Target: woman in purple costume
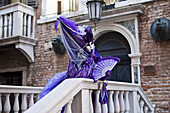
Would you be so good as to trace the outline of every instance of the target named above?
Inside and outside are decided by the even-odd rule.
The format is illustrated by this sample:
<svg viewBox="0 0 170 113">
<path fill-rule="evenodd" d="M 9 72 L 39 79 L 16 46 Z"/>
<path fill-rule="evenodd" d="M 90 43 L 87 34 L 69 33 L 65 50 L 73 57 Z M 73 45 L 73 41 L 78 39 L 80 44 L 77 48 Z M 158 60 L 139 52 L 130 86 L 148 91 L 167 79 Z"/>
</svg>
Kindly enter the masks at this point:
<svg viewBox="0 0 170 113">
<path fill-rule="evenodd" d="M 61 17 L 56 21 L 55 25 L 56 33 L 58 24 L 60 24 L 60 29 L 62 37 L 63 42 L 66 49 L 70 57 L 70 59 L 68 69 L 67 71 L 61 73 L 57 73 L 54 77 L 51 78 L 43 89 L 40 94 L 39 100 L 47 94 L 53 89 L 57 86 L 64 80 L 68 78 L 93 78 L 91 75 L 92 69 L 93 67 L 101 57 L 97 51 L 94 46 L 93 37 L 92 31 L 90 27 L 85 26 L 82 27 L 77 25 L 74 21 L 66 19 L 67 18 Z"/>
<path fill-rule="evenodd" d="M 50 79 L 42 91 L 41 90 L 40 96 L 38 100 L 39 100 L 46 95 L 53 89 L 57 86 L 63 81 L 68 78 L 85 78 L 94 79 L 94 81 L 98 81 L 96 80 L 101 79 L 104 80 L 108 75 L 109 77 L 111 72 L 110 70 L 106 70 L 105 75 L 107 76 L 99 75 L 101 74 L 97 75 L 99 77 L 94 77 L 93 72 L 93 70 L 98 62 L 107 59 L 113 59 L 118 62 L 119 62 L 119 59 L 117 58 L 105 57 L 107 58 L 102 58 L 97 51 L 97 50 L 94 45 L 94 41 L 92 31 L 90 27 L 86 26 L 80 26 L 72 20 L 62 17 L 59 17 L 56 22 L 55 25 L 56 33 L 58 24 L 60 24 L 60 32 L 62 36 L 62 40 L 67 51 L 70 57 L 69 64 L 67 71 L 61 73 L 57 73 L 55 76 Z M 100 94 L 105 96 L 105 92 L 107 92 L 105 87 L 104 91 Z"/>
</svg>

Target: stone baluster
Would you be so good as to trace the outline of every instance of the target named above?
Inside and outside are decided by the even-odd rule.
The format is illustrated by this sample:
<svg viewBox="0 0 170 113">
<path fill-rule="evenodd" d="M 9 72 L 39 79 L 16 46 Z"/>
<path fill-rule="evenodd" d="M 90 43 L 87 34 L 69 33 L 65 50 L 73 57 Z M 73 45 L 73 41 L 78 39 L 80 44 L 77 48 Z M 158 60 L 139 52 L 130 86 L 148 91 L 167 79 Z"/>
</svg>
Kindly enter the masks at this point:
<svg viewBox="0 0 170 113">
<path fill-rule="evenodd" d="M 30 108 L 34 103 L 34 99 L 33 98 L 34 94 L 30 94 L 29 107 Z"/>
<path fill-rule="evenodd" d="M 129 97 L 129 92 L 127 90 L 125 93 L 125 113 L 129 113 L 130 109 L 129 100 L 128 95 Z"/>
<path fill-rule="evenodd" d="M 2 94 L 0 94 L 0 113 L 2 112 L 2 105 L 1 98 Z"/>
<path fill-rule="evenodd" d="M 7 30 L 8 26 L 7 28 L 8 22 L 8 15 L 5 15 L 4 26 L 4 38 L 8 37 L 7 36 Z"/>
<path fill-rule="evenodd" d="M 35 33 L 35 20 L 36 22 L 35 16 L 33 16 L 32 23 L 32 27 L 31 38 L 35 38 L 35 35 L 34 37 Z"/>
<path fill-rule="evenodd" d="M 8 32 L 10 38 L 12 35 L 12 13 L 10 13 L 9 16 L 9 25 Z"/>
<path fill-rule="evenodd" d="M 115 91 L 114 98 L 115 104 L 114 109 L 115 107 L 115 113 L 119 113 L 120 111 L 119 98 L 118 100 L 119 91 Z"/>
<path fill-rule="evenodd" d="M 0 16 L 0 40 L 2 38 L 3 34 L 3 16 Z"/>
<path fill-rule="evenodd" d="M 124 91 L 121 91 L 120 94 L 120 113 L 124 113 L 125 111 L 125 107 L 123 95 L 124 95 Z"/>
<path fill-rule="evenodd" d="M 28 15 L 28 29 L 27 33 L 29 38 L 31 37 L 31 24 L 32 26 L 31 21 L 31 15 Z"/>
<path fill-rule="evenodd" d="M 60 110 L 56 113 L 61 113 L 61 110 Z"/>
<path fill-rule="evenodd" d="M 72 113 L 71 107 L 72 101 L 74 99 L 70 99 L 68 103 L 66 104 L 65 109 L 65 113 Z"/>
<path fill-rule="evenodd" d="M 37 101 L 39 98 L 40 94 L 36 94 Z"/>
<path fill-rule="evenodd" d="M 95 112 L 93 110 L 92 98 L 92 94 L 93 90 L 89 90 L 89 112 L 91 113 Z"/>
<path fill-rule="evenodd" d="M 57 113 L 61 113 L 62 109 L 63 108 L 60 108 Z M 66 113 L 65 110 L 64 113 Z"/>
<path fill-rule="evenodd" d="M 139 105 L 140 95 L 138 93 L 137 98 L 137 109 L 138 111 L 136 112 L 140 113 L 140 106 Z"/>
<path fill-rule="evenodd" d="M 108 113 L 114 113 L 114 108 L 113 95 L 114 91 L 109 91 L 108 94 Z"/>
<path fill-rule="evenodd" d="M 9 113 L 11 109 L 9 96 L 11 95 L 9 94 L 5 94 L 6 97 L 5 102 L 4 109 L 5 113 Z"/>
<path fill-rule="evenodd" d="M 144 105 L 144 101 L 142 99 L 140 102 L 140 113 L 144 113 L 143 110 Z"/>
<path fill-rule="evenodd" d="M 23 34 L 25 37 L 26 35 L 27 31 L 26 33 L 27 29 L 27 14 L 25 12 L 24 17 L 24 22 L 23 29 L 24 27 Z"/>
<path fill-rule="evenodd" d="M 36 22 L 35 16 L 33 16 L 32 23 L 32 28 L 31 32 L 32 30 L 31 34 L 31 38 L 35 38 L 34 34 L 35 36 L 35 20 Z"/>
<path fill-rule="evenodd" d="M 96 91 L 95 92 L 95 100 L 94 104 L 95 108 L 93 109 L 95 109 L 95 113 L 101 113 L 101 106 L 99 100 L 99 95 L 100 91 L 98 90 Z"/>
<path fill-rule="evenodd" d="M 148 107 L 146 105 L 144 108 L 144 113 L 148 113 Z"/>
<path fill-rule="evenodd" d="M 102 104 L 102 113 L 108 113 L 107 102 L 106 104 Z"/>
<path fill-rule="evenodd" d="M 69 12 L 71 12 L 73 8 L 72 7 L 72 0 L 69 0 Z"/>
<path fill-rule="evenodd" d="M 15 95 L 14 93 L 15 99 L 13 108 L 14 112 L 14 113 L 18 113 L 19 109 L 19 103 L 18 99 L 19 95 L 17 92 Z"/>
<path fill-rule="evenodd" d="M 73 8 L 72 6 L 72 11 L 75 11 L 76 9 L 76 0 L 73 0 L 72 2 Z"/>
<path fill-rule="evenodd" d="M 22 94 L 22 101 L 21 108 L 22 112 L 25 112 L 27 109 L 27 94 Z"/>
</svg>

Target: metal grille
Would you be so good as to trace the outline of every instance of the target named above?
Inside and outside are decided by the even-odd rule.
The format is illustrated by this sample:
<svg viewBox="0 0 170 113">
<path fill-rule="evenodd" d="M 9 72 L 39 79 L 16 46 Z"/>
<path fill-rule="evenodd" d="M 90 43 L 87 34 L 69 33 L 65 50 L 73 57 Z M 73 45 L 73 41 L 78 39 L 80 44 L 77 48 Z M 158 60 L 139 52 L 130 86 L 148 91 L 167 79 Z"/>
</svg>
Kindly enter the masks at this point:
<svg viewBox="0 0 170 113">
<path fill-rule="evenodd" d="M 0 73 L 0 85 L 10 85 L 21 86 L 22 84 L 22 71 L 19 71 L 15 72 L 10 72 Z M 11 109 L 10 113 L 14 113 L 13 109 L 14 103 L 14 98 L 15 100 L 14 95 L 15 94 L 10 94 L 10 103 Z M 2 112 L 0 113 L 5 113 L 4 110 L 5 99 L 5 95 L 3 94 L 2 94 L 1 98 L 2 102 L 1 100 L 2 106 Z M 21 113 L 21 100 L 22 96 L 23 95 L 19 94 L 19 106 L 20 108 L 19 113 Z"/>
<path fill-rule="evenodd" d="M 19 71 L 15 72 L 10 72 L 0 73 L 0 85 L 12 85 L 21 86 L 22 84 L 22 71 Z"/>
</svg>

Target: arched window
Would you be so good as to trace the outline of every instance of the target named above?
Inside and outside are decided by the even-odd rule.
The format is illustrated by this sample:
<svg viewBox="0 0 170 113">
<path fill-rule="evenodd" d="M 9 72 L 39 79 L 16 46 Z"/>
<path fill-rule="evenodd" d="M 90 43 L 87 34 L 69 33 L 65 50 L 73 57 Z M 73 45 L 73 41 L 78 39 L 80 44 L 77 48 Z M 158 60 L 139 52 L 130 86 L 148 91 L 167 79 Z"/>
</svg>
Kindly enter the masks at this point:
<svg viewBox="0 0 170 113">
<path fill-rule="evenodd" d="M 98 38 L 95 42 L 96 47 L 98 50 L 101 56 L 105 57 L 108 56 L 116 57 L 120 58 L 121 62 L 116 65 L 112 71 L 112 76 L 107 78 L 109 79 L 108 80 L 116 81 L 127 82 L 132 82 L 131 78 L 131 60 L 129 56 L 127 55 L 131 53 L 129 44 L 125 37 L 121 34 L 117 32 L 108 32 L 103 34 L 99 37 Z"/>
</svg>

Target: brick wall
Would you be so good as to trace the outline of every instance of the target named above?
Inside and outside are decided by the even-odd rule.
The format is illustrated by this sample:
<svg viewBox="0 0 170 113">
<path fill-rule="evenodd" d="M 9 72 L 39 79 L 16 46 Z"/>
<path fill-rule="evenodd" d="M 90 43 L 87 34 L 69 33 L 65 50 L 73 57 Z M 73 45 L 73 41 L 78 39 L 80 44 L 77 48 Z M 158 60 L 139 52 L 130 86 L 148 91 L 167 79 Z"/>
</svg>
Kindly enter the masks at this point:
<svg viewBox="0 0 170 113">
<path fill-rule="evenodd" d="M 141 61 L 141 80 L 142 86 L 149 98 L 152 102 L 153 103 L 157 105 L 157 112 L 160 113 L 168 113 L 168 108 L 170 113 L 170 40 L 165 42 L 157 42 L 152 39 L 150 32 L 150 27 L 155 20 L 159 18 L 165 18 L 170 19 L 170 1 L 168 0 L 157 0 L 151 3 L 143 4 L 145 9 L 143 14 L 139 16 L 139 28 L 140 46 L 140 50 L 142 54 Z M 146 66 L 147 65 L 155 65 L 155 69 L 156 71 L 154 75 L 144 75 L 144 66 Z"/>
</svg>

